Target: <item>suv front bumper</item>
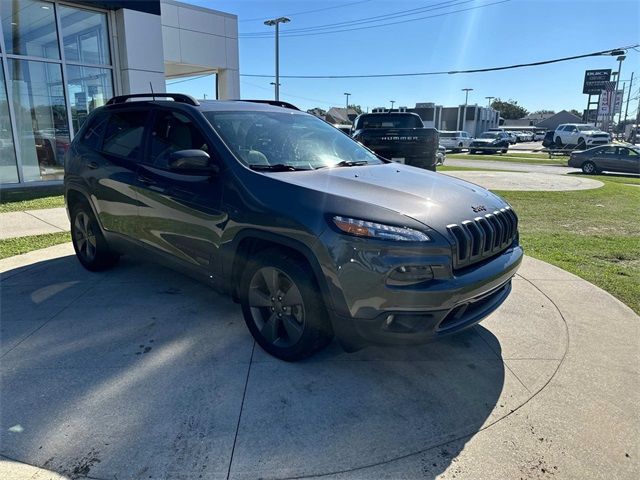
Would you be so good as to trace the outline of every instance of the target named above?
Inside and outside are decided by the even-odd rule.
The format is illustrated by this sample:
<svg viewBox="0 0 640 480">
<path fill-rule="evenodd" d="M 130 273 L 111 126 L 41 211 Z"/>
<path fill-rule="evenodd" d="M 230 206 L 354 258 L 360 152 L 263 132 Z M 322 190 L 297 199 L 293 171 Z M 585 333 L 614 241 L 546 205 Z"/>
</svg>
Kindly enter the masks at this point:
<svg viewBox="0 0 640 480">
<path fill-rule="evenodd" d="M 382 242 L 372 245 L 357 239 L 333 251 L 334 268 L 329 271 L 324 267 L 329 282 L 330 308 L 335 333 L 346 344 L 374 343 L 385 344 L 407 344 L 424 343 L 434 338 L 460 331 L 477 323 L 490 314 L 502 304 L 511 290 L 511 281 L 522 260 L 523 252 L 517 241 L 498 255 L 477 264 L 458 271 L 452 269 L 450 247 L 440 247 L 419 249 L 406 247 L 377 248 Z M 430 265 L 434 273 L 434 279 L 409 286 L 390 286 L 387 282 L 388 274 L 400 265 Z"/>
</svg>

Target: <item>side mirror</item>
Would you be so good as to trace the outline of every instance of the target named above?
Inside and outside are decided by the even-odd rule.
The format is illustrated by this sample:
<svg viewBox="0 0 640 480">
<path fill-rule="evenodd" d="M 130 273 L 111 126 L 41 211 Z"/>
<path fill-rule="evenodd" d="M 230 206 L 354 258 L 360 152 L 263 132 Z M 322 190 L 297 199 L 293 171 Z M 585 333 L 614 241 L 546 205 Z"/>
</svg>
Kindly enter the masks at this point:
<svg viewBox="0 0 640 480">
<path fill-rule="evenodd" d="M 168 165 L 171 171 L 187 171 L 205 174 L 206 173 L 219 173 L 220 169 L 218 165 L 210 163 L 211 159 L 208 153 L 202 150 L 196 149 L 190 149 L 186 150 L 181 150 L 174 152 L 169 156 Z"/>
</svg>

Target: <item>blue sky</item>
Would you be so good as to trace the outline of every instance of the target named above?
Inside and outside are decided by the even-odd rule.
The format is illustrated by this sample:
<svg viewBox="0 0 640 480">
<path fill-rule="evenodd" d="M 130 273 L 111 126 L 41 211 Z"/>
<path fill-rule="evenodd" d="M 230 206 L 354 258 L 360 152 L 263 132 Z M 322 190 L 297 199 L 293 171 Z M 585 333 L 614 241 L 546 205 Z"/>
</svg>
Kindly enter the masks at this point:
<svg viewBox="0 0 640 480">
<path fill-rule="evenodd" d="M 453 70 L 498 66 L 559 58 L 640 43 L 640 2 L 632 0 L 507 0 L 499 4 L 487 5 L 502 0 L 395 0 L 344 1 L 287 0 L 283 1 L 229 0 L 182 0 L 194 4 L 238 15 L 239 23 L 240 74 L 274 74 L 274 29 L 263 25 L 264 19 L 288 15 L 292 22 L 281 26 L 280 53 L 280 75 L 331 75 L 395 73 Z M 487 73 L 417 77 L 370 79 L 281 79 L 281 99 L 289 101 L 302 108 L 344 106 L 344 92 L 351 92 L 350 103 L 359 104 L 363 109 L 389 105 L 389 100 L 396 100 L 395 105 L 414 106 L 416 102 L 433 102 L 447 106 L 465 103 L 462 88 L 473 88 L 469 95 L 469 103 L 487 104 L 486 96 L 513 99 L 529 110 L 585 108 L 588 96 L 581 94 L 585 69 L 610 68 L 617 71 L 615 57 L 588 58 L 543 66 Z M 435 9 L 410 16 L 387 19 L 384 23 L 440 14 L 446 15 L 380 27 L 320 35 L 284 36 L 287 31 L 387 15 L 428 6 Z M 241 77 L 241 97 L 246 98 L 273 98 L 272 78 Z M 172 91 L 183 91 L 200 98 L 215 95 L 212 77 L 179 82 L 166 88 Z M 628 80 L 635 70 L 633 96 L 640 87 L 640 52 L 629 49 L 622 68 L 622 80 Z M 266 37 L 242 36 L 266 31 Z M 636 110 L 637 100 L 630 105 L 630 113 Z"/>
</svg>

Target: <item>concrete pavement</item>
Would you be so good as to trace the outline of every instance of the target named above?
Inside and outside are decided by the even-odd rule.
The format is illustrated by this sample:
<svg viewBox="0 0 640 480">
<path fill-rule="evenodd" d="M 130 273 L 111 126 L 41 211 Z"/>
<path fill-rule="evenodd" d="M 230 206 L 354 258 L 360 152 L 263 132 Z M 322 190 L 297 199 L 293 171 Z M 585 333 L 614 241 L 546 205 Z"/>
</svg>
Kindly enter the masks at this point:
<svg viewBox="0 0 640 480">
<path fill-rule="evenodd" d="M 43 209 L 14 212 L 0 213 L 0 239 L 14 238 L 19 237 L 69 231 L 69 220 L 67 216 L 65 208 L 59 208 Z"/>
<path fill-rule="evenodd" d="M 0 478 L 8 478 L 19 460 L 73 478 L 273 478 L 406 479 L 431 478 L 484 479 L 508 478 L 601 479 L 634 479 L 639 477 L 640 319 L 627 307 L 597 287 L 543 262 L 526 257 L 507 302 L 479 326 L 459 335 L 423 346 L 406 348 L 370 348 L 348 355 L 335 344 L 307 361 L 293 364 L 274 360 L 254 344 L 242 320 L 239 307 L 200 284 L 166 269 L 124 258 L 115 269 L 97 275 L 82 270 L 67 244 L 1 261 L 0 336 L 2 403 L 0 414 Z M 37 471 L 35 478 L 48 478 L 46 471 Z"/>
</svg>

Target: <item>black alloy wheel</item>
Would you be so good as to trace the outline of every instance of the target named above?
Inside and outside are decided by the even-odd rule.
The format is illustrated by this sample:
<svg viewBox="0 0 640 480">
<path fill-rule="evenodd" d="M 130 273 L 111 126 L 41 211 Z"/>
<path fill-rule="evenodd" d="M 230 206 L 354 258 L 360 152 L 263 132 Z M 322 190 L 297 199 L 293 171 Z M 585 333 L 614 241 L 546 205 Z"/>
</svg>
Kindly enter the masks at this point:
<svg viewBox="0 0 640 480">
<path fill-rule="evenodd" d="M 327 312 L 312 273 L 302 264 L 295 262 L 279 251 L 268 251 L 262 253 L 249 263 L 242 276 L 240 287 L 240 299 L 246 324 L 256 341 L 265 351 L 278 358 L 288 361 L 295 361 L 311 355 L 328 344 L 333 336 Z"/>
<path fill-rule="evenodd" d="M 71 233 L 73 246 L 77 257 L 80 262 L 87 270 L 94 271 L 100 271 L 111 267 L 118 261 L 119 255 L 110 249 L 105 239 L 94 215 L 91 209 L 88 205 L 82 203 L 71 208 Z"/>
</svg>

